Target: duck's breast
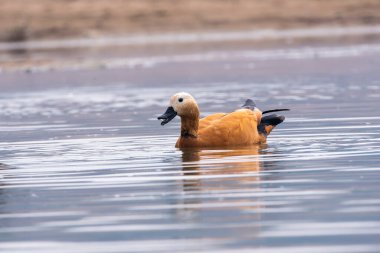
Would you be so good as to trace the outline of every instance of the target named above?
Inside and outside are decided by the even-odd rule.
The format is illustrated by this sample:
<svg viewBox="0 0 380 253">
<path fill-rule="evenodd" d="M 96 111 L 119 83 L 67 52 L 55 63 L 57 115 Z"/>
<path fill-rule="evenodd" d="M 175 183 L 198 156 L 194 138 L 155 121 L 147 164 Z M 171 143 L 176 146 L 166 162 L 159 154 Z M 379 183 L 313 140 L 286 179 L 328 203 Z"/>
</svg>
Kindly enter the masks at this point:
<svg viewBox="0 0 380 253">
<path fill-rule="evenodd" d="M 177 141 L 175 146 L 178 148 L 187 147 L 201 147 L 212 146 L 212 142 L 205 143 L 201 142 L 199 136 L 198 138 L 188 137 L 182 137 L 180 136 Z M 199 120 L 199 126 L 198 133 L 201 132 L 208 127 L 212 125 L 221 118 L 228 114 L 225 113 L 216 113 L 207 116 Z"/>
</svg>

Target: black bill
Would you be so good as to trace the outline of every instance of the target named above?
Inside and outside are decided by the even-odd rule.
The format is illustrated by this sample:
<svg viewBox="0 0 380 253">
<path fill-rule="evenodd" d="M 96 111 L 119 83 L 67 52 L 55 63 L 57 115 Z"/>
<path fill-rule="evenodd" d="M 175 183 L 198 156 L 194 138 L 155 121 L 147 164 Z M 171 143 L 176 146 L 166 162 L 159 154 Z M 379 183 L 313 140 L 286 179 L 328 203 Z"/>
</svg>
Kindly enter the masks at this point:
<svg viewBox="0 0 380 253">
<path fill-rule="evenodd" d="M 174 110 L 173 107 L 168 107 L 164 114 L 158 117 L 157 119 L 162 120 L 161 125 L 164 125 L 171 121 L 177 114 Z"/>
</svg>

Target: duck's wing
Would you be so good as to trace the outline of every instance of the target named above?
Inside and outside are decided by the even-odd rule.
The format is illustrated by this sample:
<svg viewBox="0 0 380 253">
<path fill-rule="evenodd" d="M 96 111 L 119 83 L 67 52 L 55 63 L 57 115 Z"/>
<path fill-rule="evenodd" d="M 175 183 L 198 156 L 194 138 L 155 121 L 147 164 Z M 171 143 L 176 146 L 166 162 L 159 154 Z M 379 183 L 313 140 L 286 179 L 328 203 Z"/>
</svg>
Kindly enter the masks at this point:
<svg viewBox="0 0 380 253">
<path fill-rule="evenodd" d="M 199 136 L 201 144 L 214 146 L 239 145 L 250 144 L 259 142 L 260 137 L 257 128 L 258 125 L 256 112 L 248 109 L 241 109 L 236 111 L 226 114 L 224 116 L 209 122 L 208 126 L 199 130 Z"/>
<path fill-rule="evenodd" d="M 254 110 L 257 108 L 255 102 L 253 100 L 249 99 L 247 99 L 244 104 L 243 106 L 240 107 L 247 109 Z M 287 109 L 284 108 L 280 109 L 274 109 L 262 111 L 262 114 L 272 113 L 273 112 L 286 111 L 290 111 L 290 109 Z"/>
<path fill-rule="evenodd" d="M 265 114 L 273 112 L 286 111 L 290 111 L 290 109 L 273 109 L 271 110 L 267 110 L 262 112 L 262 114 Z"/>
<path fill-rule="evenodd" d="M 220 119 L 226 115 L 228 114 L 224 113 L 214 113 L 216 114 L 212 114 L 201 119 L 200 118 L 199 125 L 199 130 L 206 128 L 211 125 L 216 121 Z"/>
</svg>

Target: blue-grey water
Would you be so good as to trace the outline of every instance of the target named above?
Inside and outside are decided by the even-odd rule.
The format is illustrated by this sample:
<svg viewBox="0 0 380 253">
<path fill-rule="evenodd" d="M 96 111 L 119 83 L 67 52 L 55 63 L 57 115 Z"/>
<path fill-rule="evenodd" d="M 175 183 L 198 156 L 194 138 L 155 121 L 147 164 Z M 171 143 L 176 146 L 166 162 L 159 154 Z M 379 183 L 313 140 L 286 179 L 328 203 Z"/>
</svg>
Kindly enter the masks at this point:
<svg viewBox="0 0 380 253">
<path fill-rule="evenodd" d="M 63 71 L 5 72 L 0 74 L 2 91 L 0 98 L 0 252 L 64 253 L 69 252 L 285 252 L 340 252 L 380 252 L 380 43 L 345 46 L 306 47 L 282 49 L 213 51 L 206 53 L 195 53 L 114 61 L 104 68 L 68 70 Z M 272 132 L 266 145 L 235 149 L 179 150 L 173 147 L 180 129 L 178 118 L 163 128 L 155 118 L 165 110 L 170 96 L 177 91 L 189 91 L 197 100 L 204 115 L 217 112 L 228 112 L 240 106 L 246 98 L 253 98 L 262 110 L 280 107 L 291 108 L 285 114 L 287 120 Z"/>
</svg>

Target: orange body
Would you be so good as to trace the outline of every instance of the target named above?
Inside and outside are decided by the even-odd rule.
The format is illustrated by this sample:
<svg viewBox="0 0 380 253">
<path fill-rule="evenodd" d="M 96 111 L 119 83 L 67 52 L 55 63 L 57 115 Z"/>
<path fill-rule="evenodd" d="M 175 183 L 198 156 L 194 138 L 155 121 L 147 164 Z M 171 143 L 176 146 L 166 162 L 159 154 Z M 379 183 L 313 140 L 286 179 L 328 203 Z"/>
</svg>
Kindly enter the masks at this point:
<svg viewBox="0 0 380 253">
<path fill-rule="evenodd" d="M 266 136 L 259 133 L 258 128 L 262 115 L 261 111 L 257 109 L 253 110 L 247 109 L 240 109 L 230 113 L 219 113 L 213 114 L 201 119 L 182 119 L 182 125 L 193 125 L 195 120 L 199 120 L 199 127 L 197 132 L 197 136 L 182 136 L 177 140 L 176 147 L 180 148 L 189 147 L 215 147 L 238 146 L 244 146 L 262 143 L 266 143 Z"/>
</svg>

